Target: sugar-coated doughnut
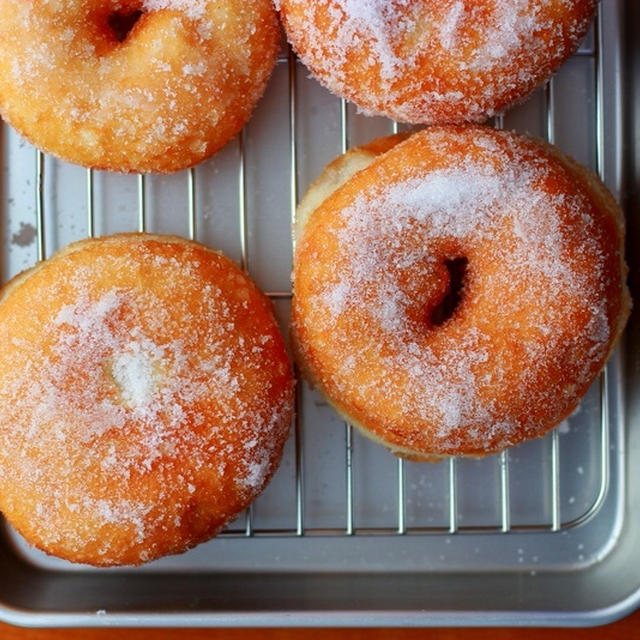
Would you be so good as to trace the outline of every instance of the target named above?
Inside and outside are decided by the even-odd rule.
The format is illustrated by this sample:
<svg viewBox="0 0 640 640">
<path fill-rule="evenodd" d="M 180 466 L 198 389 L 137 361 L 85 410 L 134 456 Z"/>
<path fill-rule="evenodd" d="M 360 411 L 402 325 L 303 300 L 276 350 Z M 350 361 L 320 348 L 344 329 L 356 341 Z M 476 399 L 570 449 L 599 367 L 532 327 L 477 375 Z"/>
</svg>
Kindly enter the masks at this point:
<svg viewBox="0 0 640 640">
<path fill-rule="evenodd" d="M 623 215 L 609 192 L 594 174 L 549 145 L 528 137 L 477 126 L 429 128 L 388 149 L 379 141 L 363 167 L 361 150 L 354 168 L 348 154 L 332 164 L 311 189 L 317 193 L 303 199 L 294 264 L 293 333 L 302 370 L 346 419 L 395 453 L 408 458 L 432 460 L 451 455 L 483 456 L 545 433 L 570 414 L 602 368 L 624 326 L 630 307 L 623 250 Z"/>
<path fill-rule="evenodd" d="M 294 223 L 294 242 L 298 240 L 307 221 L 312 212 L 334 191 L 347 181 L 353 174 L 369 165 L 374 159 L 408 137 L 407 133 L 399 133 L 394 135 L 376 139 L 365 145 L 352 148 L 329 163 L 315 182 L 311 184 L 296 208 L 296 213 Z"/>
<path fill-rule="evenodd" d="M 530 93 L 556 70 L 575 50 L 586 33 L 597 4 L 595 0 L 276 0 L 288 38 L 298 55 L 318 80 L 336 94 L 352 101 L 366 113 L 384 115 L 402 122 L 434 124 L 480 122 Z"/>
<path fill-rule="evenodd" d="M 277 15 L 269 0 L 50 0 L 44 1 L 0 0 L 0 114 L 34 145 L 61 158 L 84 166 L 126 172 L 173 172 L 196 164 L 223 147 L 245 124 L 262 93 L 276 61 L 279 39 Z"/>
<path fill-rule="evenodd" d="M 292 416 L 293 382 L 287 355 L 268 300 L 245 273 L 224 256 L 197 243 L 170 236 L 125 234 L 75 243 L 7 284 L 0 298 L 0 486 L 0 508 L 9 521 L 32 545 L 64 559 L 103 566 L 141 563 L 168 554 L 179 553 L 216 534 L 260 493 L 279 463 Z"/>
</svg>

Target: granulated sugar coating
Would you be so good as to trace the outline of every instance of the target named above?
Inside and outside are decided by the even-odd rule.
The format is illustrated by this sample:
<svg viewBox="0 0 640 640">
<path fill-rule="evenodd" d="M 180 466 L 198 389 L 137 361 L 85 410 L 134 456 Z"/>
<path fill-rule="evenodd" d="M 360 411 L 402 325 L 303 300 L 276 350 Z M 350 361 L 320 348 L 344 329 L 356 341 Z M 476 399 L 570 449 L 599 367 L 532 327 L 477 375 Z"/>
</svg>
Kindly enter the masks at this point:
<svg viewBox="0 0 640 640">
<path fill-rule="evenodd" d="M 544 433 L 570 415 L 602 367 L 626 321 L 630 303 L 625 281 L 622 216 L 617 204 L 595 176 L 541 141 L 481 127 L 434 127 L 415 135 L 379 156 L 330 195 L 312 212 L 301 234 L 295 258 L 293 318 L 297 348 L 306 373 L 346 418 L 397 453 L 419 458 L 490 453 Z M 442 316 L 442 301 L 452 292 L 452 264 L 465 265 L 459 284 L 459 300 Z"/>
<path fill-rule="evenodd" d="M 293 383 L 286 352 L 267 299 L 229 259 L 195 243 L 175 238 L 139 234 L 79 242 L 9 284 L 0 300 L 0 489 L 0 509 L 29 542 L 56 556 L 97 565 L 136 564 L 170 553 L 177 553 L 213 536 L 259 494 L 278 465 L 291 420 Z"/>
<path fill-rule="evenodd" d="M 403 122 L 435 124 L 481 121 L 527 95 L 554 72 L 575 50 L 586 33 L 597 4 L 594 0 L 277 0 L 287 35 L 295 50 L 319 81 L 335 93 L 352 101 L 367 113 L 384 115 Z"/>
<path fill-rule="evenodd" d="M 126 172 L 172 172 L 198 163 L 224 146 L 243 127 L 264 90 L 275 63 L 280 37 L 276 12 L 269 0 L 78 0 L 27 2 L 20 0 L 0 0 L 0 111 L 4 119 L 38 147 L 61 158 L 90 167 Z"/>
</svg>

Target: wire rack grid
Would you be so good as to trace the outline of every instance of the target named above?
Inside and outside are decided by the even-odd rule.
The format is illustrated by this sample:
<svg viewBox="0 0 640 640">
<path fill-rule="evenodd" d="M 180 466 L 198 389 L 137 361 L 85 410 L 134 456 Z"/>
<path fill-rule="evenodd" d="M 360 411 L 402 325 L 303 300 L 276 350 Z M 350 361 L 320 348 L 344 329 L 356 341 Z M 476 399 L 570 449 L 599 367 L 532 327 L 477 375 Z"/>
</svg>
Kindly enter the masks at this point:
<svg viewBox="0 0 640 640">
<path fill-rule="evenodd" d="M 459 461 L 453 457 L 440 465 L 446 465 L 447 483 L 447 523 L 435 526 L 411 526 L 407 523 L 406 510 L 407 482 L 405 461 L 397 458 L 395 474 L 395 488 L 397 507 L 394 526 L 356 526 L 355 507 L 358 496 L 354 488 L 354 462 L 356 438 L 350 424 L 344 424 L 344 524 L 340 527 L 315 527 L 306 525 L 304 440 L 305 430 L 301 385 L 298 386 L 295 424 L 293 430 L 294 445 L 295 521 L 290 528 L 255 527 L 252 506 L 247 510 L 242 528 L 232 527 L 220 535 L 249 537 L 260 536 L 299 537 L 305 536 L 410 535 L 467 533 L 556 532 L 569 529 L 589 521 L 599 510 L 608 492 L 610 462 L 608 398 L 609 394 L 609 378 L 605 368 L 597 383 L 599 399 L 598 463 L 595 499 L 579 514 L 563 520 L 560 495 L 561 471 L 559 430 L 553 430 L 545 439 L 549 473 L 548 484 L 551 517 L 548 522 L 513 523 L 511 506 L 510 451 L 505 451 L 495 457 L 498 468 L 498 521 L 488 526 L 463 525 L 459 521 Z M 298 120 L 296 57 L 290 51 L 278 59 L 278 65 L 288 65 L 288 109 L 290 169 L 289 203 L 292 223 L 299 198 L 299 182 L 298 149 L 303 142 L 298 137 Z M 598 14 L 594 29 L 593 46 L 580 49 L 575 55 L 593 60 L 595 96 L 595 165 L 600 176 L 604 174 L 603 130 L 602 23 Z M 246 160 L 244 133 L 238 135 L 237 205 L 241 267 L 249 271 Z M 35 203 L 37 250 L 38 261 L 46 258 L 45 233 L 45 155 L 35 150 Z M 188 218 L 188 238 L 198 239 L 197 193 L 198 183 L 196 168 L 187 170 L 186 210 Z M 552 144 L 556 139 L 555 80 L 551 79 L 544 88 L 546 137 Z M 93 169 L 86 169 L 86 220 L 88 237 L 96 234 L 95 177 Z M 140 174 L 137 178 L 137 229 L 142 232 L 147 230 L 148 209 L 146 177 Z M 341 99 L 339 107 L 340 150 L 345 153 L 349 147 L 349 112 L 346 101 Z M 273 300 L 289 300 L 292 291 L 270 291 L 266 294 Z M 501 129 L 504 124 L 504 116 L 494 117 L 494 126 Z M 397 122 L 389 122 L 390 132 L 397 132 L 400 127 Z"/>
</svg>

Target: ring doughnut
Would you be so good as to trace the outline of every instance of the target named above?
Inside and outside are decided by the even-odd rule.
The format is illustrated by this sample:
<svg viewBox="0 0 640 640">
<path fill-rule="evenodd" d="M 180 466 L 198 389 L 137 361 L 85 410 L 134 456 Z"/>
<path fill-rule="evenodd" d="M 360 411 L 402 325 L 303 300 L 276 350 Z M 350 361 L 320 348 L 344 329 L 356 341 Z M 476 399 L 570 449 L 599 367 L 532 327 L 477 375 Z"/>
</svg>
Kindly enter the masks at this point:
<svg viewBox="0 0 640 640">
<path fill-rule="evenodd" d="M 260 493 L 279 464 L 293 412 L 293 379 L 287 355 L 268 300 L 245 274 L 227 258 L 197 243 L 170 236 L 126 234 L 77 242 L 9 282 L 0 297 L 0 460 L 0 510 L 29 543 L 59 558 L 101 566 L 139 564 L 167 554 L 180 553 L 216 534 Z"/>
<path fill-rule="evenodd" d="M 368 165 L 351 170 L 347 154 L 314 184 L 311 205 L 302 207 L 294 263 L 293 334 L 304 374 L 349 422 L 402 457 L 433 460 L 452 455 L 482 456 L 543 434 L 570 415 L 606 361 L 625 324 L 630 304 L 623 253 L 624 219 L 612 196 L 594 175 L 550 145 L 523 136 L 478 126 L 429 128 L 378 154 L 369 151 Z"/>
<path fill-rule="evenodd" d="M 73 0 L 42 2 L 0 0 L 0 114 L 19 132 L 39 148 L 71 162 L 90 167 L 125 172 L 172 172 L 197 164 L 224 146 L 245 124 L 262 93 L 276 61 L 279 39 L 277 16 L 269 0 Z"/>
<path fill-rule="evenodd" d="M 365 113 L 381 115 L 403 122 L 434 124 L 480 122 L 526 96 L 553 73 L 575 50 L 586 33 L 595 10 L 597 0 L 393 0 L 276 0 L 288 38 L 299 57 L 321 83 L 336 94 L 352 101 Z"/>
</svg>

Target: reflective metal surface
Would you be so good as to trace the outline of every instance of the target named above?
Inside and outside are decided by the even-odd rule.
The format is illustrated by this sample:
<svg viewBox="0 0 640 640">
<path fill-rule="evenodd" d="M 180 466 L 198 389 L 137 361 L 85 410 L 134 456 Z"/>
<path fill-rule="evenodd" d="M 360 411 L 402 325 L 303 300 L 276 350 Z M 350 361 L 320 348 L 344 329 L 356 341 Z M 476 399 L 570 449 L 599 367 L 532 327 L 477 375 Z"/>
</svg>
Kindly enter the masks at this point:
<svg viewBox="0 0 640 640">
<path fill-rule="evenodd" d="M 0 619 L 31 625 L 203 625 L 394 625 L 597 624 L 622 616 L 640 602 L 640 502 L 640 443 L 638 439 L 638 336 L 635 311 L 626 339 L 575 415 L 547 437 L 482 460 L 452 460 L 435 465 L 399 461 L 343 423 L 318 394 L 303 384 L 298 388 L 298 412 L 281 468 L 263 496 L 220 537 L 181 556 L 170 557 L 136 569 L 97 570 L 60 561 L 29 548 L 8 526 L 0 542 Z M 286 333 L 290 294 L 292 212 L 300 195 L 328 161 L 347 148 L 405 127 L 381 118 L 367 118 L 320 87 L 290 54 L 281 58 L 265 98 L 241 136 L 206 164 L 174 176 L 123 176 L 81 169 L 41 155 L 5 126 L 1 131 L 3 173 L 0 182 L 0 277 L 3 281 L 69 242 L 86 236 L 136 230 L 181 234 L 223 250 L 245 267 L 270 295 Z M 525 131 L 547 138 L 601 174 L 613 192 L 627 204 L 630 248 L 639 245 L 634 174 L 640 164 L 634 78 L 639 77 L 637 44 L 624 36 L 640 24 L 638 3 L 604 0 L 597 23 L 578 52 L 549 83 L 523 104 L 495 119 L 494 126 Z M 637 255 L 630 251 L 632 293 L 639 291 Z"/>
</svg>

